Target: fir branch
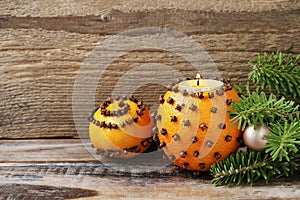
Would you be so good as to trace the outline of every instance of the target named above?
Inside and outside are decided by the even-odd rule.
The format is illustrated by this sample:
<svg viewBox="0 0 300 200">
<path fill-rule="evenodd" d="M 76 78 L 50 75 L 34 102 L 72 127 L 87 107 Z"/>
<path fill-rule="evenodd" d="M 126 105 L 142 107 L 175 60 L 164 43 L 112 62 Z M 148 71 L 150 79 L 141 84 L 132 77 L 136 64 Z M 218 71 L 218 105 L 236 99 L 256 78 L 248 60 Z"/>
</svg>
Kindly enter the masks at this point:
<svg viewBox="0 0 300 200">
<path fill-rule="evenodd" d="M 238 123 L 238 128 L 244 130 L 247 125 L 254 125 L 255 128 L 260 125 L 267 125 L 271 131 L 270 135 L 266 136 L 267 144 L 265 152 L 257 152 L 250 150 L 247 152 L 238 152 L 234 153 L 229 157 L 212 165 L 210 171 L 214 177 L 212 182 L 217 185 L 225 184 L 229 185 L 234 183 L 238 185 L 242 182 L 246 182 L 247 184 L 251 185 L 260 178 L 264 179 L 266 183 L 275 175 L 284 175 L 288 176 L 294 173 L 299 167 L 300 153 L 299 149 L 300 145 L 300 118 L 299 105 L 292 101 L 288 101 L 286 97 L 278 99 L 272 92 L 292 97 L 297 102 L 299 102 L 300 96 L 300 68 L 297 66 L 300 59 L 300 53 L 294 61 L 290 55 L 286 58 L 280 53 L 276 53 L 276 55 L 272 54 L 269 59 L 266 53 L 262 59 L 259 54 L 257 63 L 248 62 L 253 67 L 253 71 L 249 73 L 249 78 L 253 79 L 254 84 L 260 84 L 262 89 L 268 87 L 271 92 L 269 97 L 263 92 L 259 92 L 259 87 L 251 94 L 248 83 L 246 87 L 246 92 L 242 91 L 241 87 L 234 88 L 242 95 L 238 102 L 232 104 L 233 111 L 228 111 L 231 116 L 231 120 L 233 124 Z"/>
<path fill-rule="evenodd" d="M 247 90 L 247 95 L 242 95 L 238 102 L 234 102 L 232 105 L 233 111 L 228 111 L 231 116 L 231 120 L 233 125 L 238 123 L 238 129 L 244 130 L 247 126 L 254 125 L 255 129 L 260 125 L 261 126 L 277 119 L 288 118 L 292 116 L 298 112 L 298 108 L 293 101 L 287 101 L 283 96 L 281 99 L 277 100 L 276 96 L 272 93 L 268 98 L 264 92 L 259 92 L 258 88 L 255 92 L 250 93 L 249 84 L 246 88 Z"/>
<path fill-rule="evenodd" d="M 253 185 L 254 181 L 258 180 L 259 178 L 263 178 L 267 184 L 272 175 L 277 173 L 277 168 L 269 164 L 269 160 L 267 155 L 261 152 L 256 152 L 252 151 L 250 152 L 237 152 L 233 154 L 228 158 L 227 158 L 222 161 L 218 162 L 211 166 L 211 170 L 210 171 L 214 178 L 211 182 L 218 186 L 223 184 L 230 185 L 234 182 L 237 186 L 241 184 L 241 182 L 245 182 L 250 185 Z"/>
<path fill-rule="evenodd" d="M 275 160 L 281 161 L 285 158 L 288 162 L 292 160 L 294 155 L 299 153 L 300 141 L 300 123 L 298 119 L 296 119 L 291 122 L 289 121 L 279 122 L 269 125 L 270 133 L 271 131 L 270 135 L 265 136 L 264 139 L 268 140 L 266 147 L 266 153 L 269 153 L 272 159 L 272 161 L 277 161 Z"/>
<path fill-rule="evenodd" d="M 277 54 L 272 53 L 269 57 L 265 52 L 263 58 L 258 53 L 258 58 L 256 63 L 250 61 L 249 64 L 253 69 L 248 75 L 249 78 L 253 80 L 254 84 L 256 85 L 260 84 L 262 87 L 262 89 L 266 89 L 268 87 L 270 92 L 275 92 L 277 95 L 282 94 L 286 97 L 290 95 L 294 100 L 299 100 L 300 96 L 300 68 L 298 64 L 300 60 L 300 53 L 293 61 L 291 54 L 285 56 L 280 52 L 275 53 Z"/>
<path fill-rule="evenodd" d="M 243 182 L 251 186 L 260 179 L 263 179 L 267 185 L 272 177 L 276 175 L 284 175 L 288 176 L 294 173 L 298 166 L 298 163 L 294 160 L 288 161 L 284 159 L 281 161 L 272 161 L 269 155 L 264 152 L 248 151 L 250 152 L 237 152 L 229 157 L 223 160 L 212 165 L 210 171 L 214 178 L 211 182 L 217 186 L 224 185 L 228 185 L 228 186 L 232 184 L 239 185 Z"/>
</svg>

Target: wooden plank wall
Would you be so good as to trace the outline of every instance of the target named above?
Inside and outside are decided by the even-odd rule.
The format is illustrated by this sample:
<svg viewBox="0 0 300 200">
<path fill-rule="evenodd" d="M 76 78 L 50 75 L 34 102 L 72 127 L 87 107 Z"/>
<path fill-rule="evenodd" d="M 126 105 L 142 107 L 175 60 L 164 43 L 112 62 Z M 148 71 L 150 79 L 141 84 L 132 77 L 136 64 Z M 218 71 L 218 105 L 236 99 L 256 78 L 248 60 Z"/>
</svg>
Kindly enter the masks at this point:
<svg viewBox="0 0 300 200">
<path fill-rule="evenodd" d="M 1 2 L 0 15 L 0 133 L 0 138 L 6 139 L 35 138 L 79 138 L 73 122 L 72 107 L 72 95 L 75 78 L 84 60 L 97 44 L 112 36 L 131 29 L 146 27 L 167 27 L 184 34 L 198 42 L 209 54 L 218 67 L 223 77 L 230 78 L 234 81 L 243 83 L 247 82 L 247 74 L 250 69 L 246 63 L 250 60 L 255 60 L 258 52 L 265 52 L 280 51 L 294 55 L 300 53 L 300 1 L 272 0 L 268 1 L 256 0 L 224 1 L 210 0 L 196 1 L 157 1 L 81 1 L 77 0 L 67 1 L 60 0 L 46 1 L 17 1 L 5 0 Z M 147 50 L 130 52 L 111 63 L 110 69 L 120 69 L 140 65 L 148 61 L 169 65 L 185 72 L 185 76 L 193 76 L 196 71 L 186 71 L 187 63 L 177 55 L 159 50 Z M 116 83 L 118 76 L 112 74 L 106 84 L 98 86 L 95 105 L 112 92 L 110 86 Z M 142 97 L 150 104 L 154 104 L 162 88 L 157 86 L 153 88 L 150 95 L 141 90 L 136 93 Z"/>
</svg>

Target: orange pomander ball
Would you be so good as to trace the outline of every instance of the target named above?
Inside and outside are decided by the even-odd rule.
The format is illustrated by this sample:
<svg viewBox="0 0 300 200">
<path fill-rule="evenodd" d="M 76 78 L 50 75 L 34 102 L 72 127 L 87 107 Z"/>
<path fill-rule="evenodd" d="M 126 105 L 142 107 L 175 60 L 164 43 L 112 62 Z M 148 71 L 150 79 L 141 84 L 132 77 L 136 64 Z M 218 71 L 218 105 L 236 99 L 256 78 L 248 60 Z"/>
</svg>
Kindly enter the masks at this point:
<svg viewBox="0 0 300 200">
<path fill-rule="evenodd" d="M 212 164 L 225 158 L 237 150 L 241 141 L 241 131 L 238 130 L 237 125 L 231 127 L 230 116 L 227 110 L 232 110 L 231 103 L 237 101 L 239 97 L 237 93 L 232 88 L 232 84 L 228 81 L 223 82 L 211 80 L 205 85 L 199 86 L 195 87 L 185 83 L 186 81 L 171 85 L 166 93 L 160 96 L 159 101 L 160 105 L 156 117 L 155 116 L 158 135 L 160 142 L 159 146 L 174 163 L 176 169 L 181 169 L 199 171 L 208 171 Z M 202 92 L 194 92 L 197 87 Z"/>
<path fill-rule="evenodd" d="M 145 151 L 149 147 L 152 140 L 151 133 L 152 133 L 153 123 L 148 107 L 144 105 L 143 101 L 141 99 L 137 99 L 132 96 L 129 98 L 126 97 L 113 99 L 109 98 L 100 105 L 89 117 L 90 125 L 89 130 L 89 134 L 93 147 L 97 149 L 97 153 L 105 157 L 124 158 L 129 158 Z"/>
</svg>

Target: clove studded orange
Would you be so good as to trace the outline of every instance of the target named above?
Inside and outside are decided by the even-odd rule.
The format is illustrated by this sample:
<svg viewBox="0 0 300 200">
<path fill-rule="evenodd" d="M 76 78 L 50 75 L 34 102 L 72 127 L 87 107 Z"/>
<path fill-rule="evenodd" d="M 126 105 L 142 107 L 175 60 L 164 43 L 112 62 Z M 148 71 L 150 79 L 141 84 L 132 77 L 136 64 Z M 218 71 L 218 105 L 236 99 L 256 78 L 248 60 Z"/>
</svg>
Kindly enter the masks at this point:
<svg viewBox="0 0 300 200">
<path fill-rule="evenodd" d="M 152 140 L 151 134 L 153 126 L 153 122 L 148 108 L 141 99 L 137 99 L 132 96 L 129 98 L 125 97 L 121 98 L 117 97 L 116 99 L 109 98 L 105 101 L 89 115 L 89 119 L 90 123 L 89 132 L 90 139 L 94 147 L 100 155 L 112 158 L 129 158 L 145 151 L 149 146 Z"/>
<path fill-rule="evenodd" d="M 180 169 L 200 171 L 208 171 L 212 164 L 227 157 L 238 149 L 241 138 L 241 131 L 238 130 L 237 125 L 231 127 L 230 116 L 227 111 L 232 109 L 231 104 L 233 102 L 238 101 L 239 96 L 233 89 L 230 81 L 202 80 L 197 80 L 197 85 L 195 85 L 196 80 L 189 80 L 170 85 L 167 92 L 159 97 L 159 101 L 160 105 L 156 116 L 155 116 L 160 144 L 159 146 L 174 163 L 175 169 Z"/>
</svg>

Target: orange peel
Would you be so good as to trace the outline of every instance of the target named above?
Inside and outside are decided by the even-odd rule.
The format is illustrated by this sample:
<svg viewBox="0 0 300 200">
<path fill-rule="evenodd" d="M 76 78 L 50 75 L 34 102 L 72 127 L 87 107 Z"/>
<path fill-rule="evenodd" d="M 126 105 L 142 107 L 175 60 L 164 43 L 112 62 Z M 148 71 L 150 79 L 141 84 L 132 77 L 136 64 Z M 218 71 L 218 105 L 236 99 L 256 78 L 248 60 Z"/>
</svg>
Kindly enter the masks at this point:
<svg viewBox="0 0 300 200">
<path fill-rule="evenodd" d="M 121 98 L 118 97 L 114 99 L 109 98 L 93 111 L 88 118 L 90 122 L 89 131 L 89 136 L 93 146 L 97 150 L 97 154 L 112 158 L 128 158 L 136 156 L 136 155 L 144 152 L 149 147 L 152 140 L 151 133 L 152 135 L 153 122 L 148 108 L 141 99 L 137 99 L 132 96 L 129 98 L 125 97 Z"/>
<path fill-rule="evenodd" d="M 232 87 L 231 82 L 227 80 L 221 83 L 221 87 L 211 88 L 202 92 L 190 92 L 178 88 L 178 83 L 168 87 L 169 91 L 159 97 L 159 101 L 160 105 L 156 116 L 156 126 L 158 130 L 158 136 L 160 143 L 159 147 L 163 149 L 164 153 L 173 161 L 176 169 L 180 169 L 198 171 L 209 171 L 211 165 L 227 157 L 239 148 L 241 137 L 241 131 L 239 131 L 237 125 L 231 126 L 230 117 L 228 110 L 232 110 L 231 103 L 238 101 L 239 97 Z"/>
</svg>

